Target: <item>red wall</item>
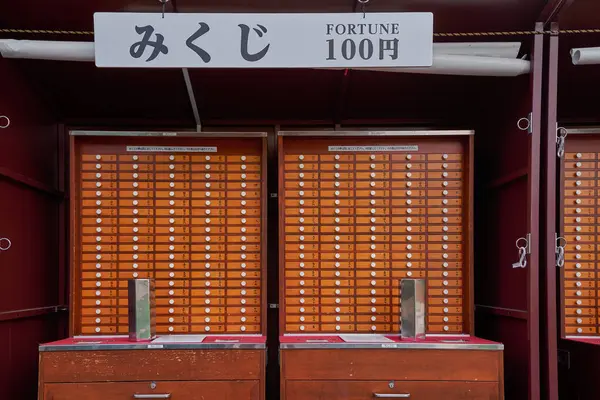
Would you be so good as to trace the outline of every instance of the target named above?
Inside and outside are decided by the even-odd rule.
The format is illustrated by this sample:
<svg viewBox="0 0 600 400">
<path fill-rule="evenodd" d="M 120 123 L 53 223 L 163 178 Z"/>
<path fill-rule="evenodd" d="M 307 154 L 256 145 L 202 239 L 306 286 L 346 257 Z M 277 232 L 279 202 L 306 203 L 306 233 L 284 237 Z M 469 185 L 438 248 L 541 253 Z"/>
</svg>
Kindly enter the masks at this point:
<svg viewBox="0 0 600 400">
<path fill-rule="evenodd" d="M 0 399 L 34 399 L 37 391 L 37 344 L 63 336 L 67 313 L 51 308 L 65 304 L 64 292 L 64 246 L 61 220 L 64 216 L 62 189 L 63 180 L 59 176 L 65 166 L 58 163 L 63 154 L 59 147 L 63 141 L 53 117 L 29 83 L 9 60 L 0 59 L 0 115 L 8 116 L 12 122 L 8 128 L 0 130 L 0 238 L 5 237 L 12 241 L 12 247 L 6 251 L 0 251 Z"/>
</svg>

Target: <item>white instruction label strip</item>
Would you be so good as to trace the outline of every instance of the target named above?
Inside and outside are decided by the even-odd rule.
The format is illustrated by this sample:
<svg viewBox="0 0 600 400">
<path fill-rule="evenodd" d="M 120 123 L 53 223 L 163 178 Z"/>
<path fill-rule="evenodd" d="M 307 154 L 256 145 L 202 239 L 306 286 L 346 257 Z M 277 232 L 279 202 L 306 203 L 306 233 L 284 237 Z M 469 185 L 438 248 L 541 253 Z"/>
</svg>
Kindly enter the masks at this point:
<svg viewBox="0 0 600 400">
<path fill-rule="evenodd" d="M 127 152 L 169 152 L 173 153 L 177 152 L 196 153 L 217 153 L 217 147 L 176 147 L 154 146 L 127 146 Z"/>
<path fill-rule="evenodd" d="M 418 145 L 406 145 L 404 146 L 328 146 L 328 151 L 333 152 L 417 152 L 419 149 Z"/>
</svg>

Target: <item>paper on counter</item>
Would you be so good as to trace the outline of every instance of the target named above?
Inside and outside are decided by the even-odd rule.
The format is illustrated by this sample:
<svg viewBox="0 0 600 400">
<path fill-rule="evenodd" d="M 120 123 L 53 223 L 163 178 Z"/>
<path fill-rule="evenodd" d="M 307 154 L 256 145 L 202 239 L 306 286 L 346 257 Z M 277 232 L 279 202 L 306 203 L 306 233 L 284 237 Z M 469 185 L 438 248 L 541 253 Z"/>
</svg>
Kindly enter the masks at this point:
<svg viewBox="0 0 600 400">
<path fill-rule="evenodd" d="M 160 336 L 153 340 L 152 343 L 198 343 L 203 342 L 207 335 L 167 335 L 165 336 Z"/>
<path fill-rule="evenodd" d="M 344 341 L 350 343 L 379 343 L 392 342 L 394 341 L 382 335 L 378 334 L 349 334 L 345 335 L 340 335 L 340 338 Z"/>
</svg>

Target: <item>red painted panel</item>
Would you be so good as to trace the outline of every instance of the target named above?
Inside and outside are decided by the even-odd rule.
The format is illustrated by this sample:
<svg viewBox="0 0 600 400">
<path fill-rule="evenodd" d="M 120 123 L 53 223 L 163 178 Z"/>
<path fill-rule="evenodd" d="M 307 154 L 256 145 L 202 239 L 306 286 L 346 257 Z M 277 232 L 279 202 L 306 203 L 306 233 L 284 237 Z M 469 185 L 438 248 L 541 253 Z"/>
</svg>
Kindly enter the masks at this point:
<svg viewBox="0 0 600 400">
<path fill-rule="evenodd" d="M 334 109 L 343 75 L 343 71 L 323 71 L 307 69 L 296 70 L 290 69 L 256 70 L 197 70 L 189 70 L 202 119 L 216 120 L 223 119 L 305 119 L 310 120 L 331 119 Z"/>
<path fill-rule="evenodd" d="M 528 268 L 512 268 L 512 263 L 518 261 L 518 252 L 514 242 L 527 233 L 526 221 L 529 214 L 527 206 L 527 176 L 501 187 L 486 190 L 476 201 L 480 208 L 476 220 L 475 235 L 478 245 L 476 253 L 476 282 L 475 287 L 477 304 L 526 311 L 528 307 Z M 526 336 L 526 331 L 520 333 Z"/>
<path fill-rule="evenodd" d="M 0 114 L 9 117 L 12 125 L 5 129 L 0 129 L 0 167 L 7 168 L 16 173 L 22 174 L 41 182 L 51 187 L 56 187 L 57 161 L 57 133 L 51 117 L 42 104 L 37 94 L 18 69 L 15 63 L 5 59 L 0 59 Z"/>
<path fill-rule="evenodd" d="M 529 351 L 529 343 L 526 335 L 527 321 L 508 317 L 492 315 L 478 315 L 476 321 L 476 332 L 477 336 L 482 336 L 490 340 L 501 342 L 505 345 L 504 352 L 505 398 L 512 400 L 528 399 L 529 386 L 528 382 L 529 372 L 529 365 L 527 361 L 524 357 Z"/>
<path fill-rule="evenodd" d="M 54 305 L 58 305 L 58 274 L 59 270 L 58 259 L 58 202 L 44 194 L 10 182 L 0 180 L 0 222 L 0 237 L 10 238 L 12 246 L 9 250 L 0 252 L 0 265 L 4 279 L 0 279 L 0 312 Z"/>
<path fill-rule="evenodd" d="M 343 117 L 355 119 L 393 118 L 417 121 L 442 121 L 446 125 L 458 125 L 473 129 L 472 122 L 467 118 L 467 114 L 471 120 L 476 118 L 475 111 L 471 107 L 474 99 L 482 87 L 494 83 L 495 80 L 466 77 L 373 72 L 369 71 L 350 71 L 348 91 L 344 100 L 345 110 Z"/>
<path fill-rule="evenodd" d="M 541 277 L 540 294 L 541 357 L 542 397 L 550 400 L 559 400 L 558 390 L 557 329 L 558 310 L 557 305 L 557 273 L 555 248 L 556 244 L 557 220 L 557 153 L 555 131 L 557 124 L 557 109 L 558 45 L 559 37 L 554 36 L 548 39 L 549 45 L 547 81 L 544 86 L 547 93 L 544 105 L 547 109 L 546 116 L 546 129 L 542 129 L 542 163 L 541 200 L 540 273 Z M 552 30 L 558 29 L 558 25 L 553 23 Z"/>
<path fill-rule="evenodd" d="M 596 34 L 586 35 L 560 35 L 558 54 L 559 59 L 558 92 L 558 120 L 560 124 L 572 123 L 577 124 L 598 124 L 600 120 L 600 114 L 598 110 L 598 93 L 600 89 L 600 68 L 596 65 L 573 65 L 570 53 L 571 48 L 586 47 L 597 47 L 600 42 L 600 35 Z M 600 19 L 594 24 L 600 27 Z M 598 19 L 596 14 L 591 14 L 592 17 Z M 569 10 L 580 2 L 575 2 Z M 565 28 L 561 22 L 560 28 Z"/>
<path fill-rule="evenodd" d="M 94 63 L 41 61 L 35 60 L 11 60 L 23 71 L 27 79 L 35 84 L 55 110 L 60 119 L 94 120 L 94 124 L 105 125 L 105 120 L 116 119 L 141 118 L 155 121 L 159 120 L 183 123 L 190 127 L 194 126 L 194 120 L 181 69 L 114 69 L 96 68 Z"/>
<path fill-rule="evenodd" d="M 598 15 L 600 15 L 600 3 L 595 0 L 577 0 L 568 2 L 568 6 L 561 10 L 559 21 L 562 29 L 591 29 L 598 28 Z"/>
<path fill-rule="evenodd" d="M 487 134 L 476 136 L 476 150 L 478 165 L 484 168 L 476 171 L 476 184 L 480 193 L 476 201 L 475 237 L 476 241 L 475 295 L 477 304 L 482 305 L 478 310 L 476 321 L 476 335 L 505 343 L 505 358 L 506 397 L 512 399 L 532 399 L 540 399 L 539 363 L 539 276 L 538 272 L 539 210 L 539 174 L 542 73 L 542 38 L 535 38 L 533 49 L 532 75 L 508 82 L 505 90 L 493 92 L 493 107 L 484 114 L 480 114 L 481 129 Z M 519 259 L 515 243 L 518 238 L 524 237 L 531 232 L 531 253 L 527 258 L 528 262 L 527 269 L 512 268 L 512 264 Z M 533 133 L 519 130 L 516 125 L 520 118 L 526 117 L 533 112 Z M 507 317 L 509 313 L 517 316 Z"/>
<path fill-rule="evenodd" d="M 600 375 L 600 346 L 572 341 L 564 340 L 559 342 L 559 351 L 562 355 L 563 363 L 559 364 L 559 398 L 569 400 L 594 400 L 598 398 L 598 378 Z"/>
<path fill-rule="evenodd" d="M 0 130 L 0 167 L 22 177 L 25 182 L 36 182 L 36 188 L 0 176 L 0 237 L 8 237 L 12 242 L 12 248 L 0 252 L 0 269 L 4 277 L 0 282 L 0 312 L 15 311 L 30 308 L 53 306 L 59 304 L 59 270 L 67 266 L 59 264 L 58 251 L 60 240 L 58 214 L 61 198 L 55 195 L 50 195 L 38 188 L 58 189 L 58 135 L 53 116 L 42 99 L 41 93 L 27 80 L 13 61 L 0 59 L 0 75 L 2 79 L 2 87 L 0 91 L 0 115 L 9 115 L 12 124 L 6 129 Z M 59 325 L 64 322 L 65 313 L 47 315 L 0 321 L 0 399 L 35 399 L 37 390 L 37 350 L 38 343 L 59 338 Z"/>
<path fill-rule="evenodd" d="M 33 400 L 37 398 L 38 345 L 57 338 L 60 314 L 50 314 L 45 316 L 0 323 L 0 398 L 9 400 Z"/>
</svg>

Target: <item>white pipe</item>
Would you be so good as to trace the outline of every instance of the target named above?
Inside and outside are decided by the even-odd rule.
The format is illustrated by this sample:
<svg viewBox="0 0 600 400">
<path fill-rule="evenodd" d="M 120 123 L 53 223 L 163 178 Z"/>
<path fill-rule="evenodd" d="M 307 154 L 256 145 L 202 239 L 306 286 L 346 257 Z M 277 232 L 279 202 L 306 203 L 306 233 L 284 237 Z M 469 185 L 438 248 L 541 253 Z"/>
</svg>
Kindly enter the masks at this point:
<svg viewBox="0 0 600 400">
<path fill-rule="evenodd" d="M 510 58 L 468 55 L 440 54 L 440 48 L 445 52 L 471 52 L 475 50 L 475 54 L 483 54 L 480 46 L 469 46 L 460 48 L 460 46 L 443 46 L 443 44 L 437 44 L 433 57 L 433 63 L 432 67 L 414 68 L 355 68 L 367 70 L 403 73 L 411 73 L 449 75 L 494 76 L 516 76 L 530 73 L 530 61 Z M 86 61 L 91 62 L 95 61 L 94 42 L 70 42 L 36 41 L 0 39 L 0 54 L 6 58 L 19 58 L 72 61 Z"/>
<path fill-rule="evenodd" d="M 585 65 L 600 64 L 600 47 L 593 48 L 576 48 L 572 49 L 570 53 L 572 58 L 572 63 L 575 65 Z"/>
<path fill-rule="evenodd" d="M 78 61 L 93 62 L 95 58 L 94 42 L 45 41 L 0 39 L 0 54 L 5 58 L 18 58 L 47 60 L 70 61 Z"/>
<path fill-rule="evenodd" d="M 440 75 L 486 76 L 511 77 L 522 75 L 530 73 L 530 61 L 519 59 L 513 59 L 494 57 L 464 56 L 458 55 L 440 55 L 434 53 L 433 60 L 433 65 L 430 67 L 408 68 L 351 68 L 356 69 L 401 73 L 433 74 Z"/>
<path fill-rule="evenodd" d="M 490 57 L 513 58 L 517 58 L 521 46 L 521 42 L 466 42 L 462 43 L 434 43 L 433 48 L 434 54 L 458 55 Z"/>
</svg>

